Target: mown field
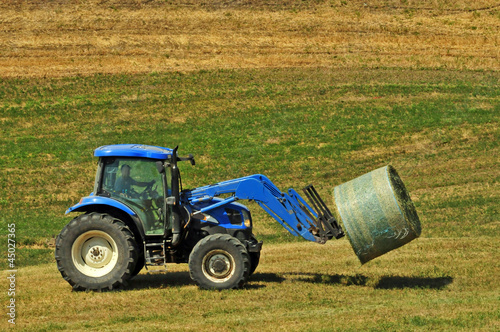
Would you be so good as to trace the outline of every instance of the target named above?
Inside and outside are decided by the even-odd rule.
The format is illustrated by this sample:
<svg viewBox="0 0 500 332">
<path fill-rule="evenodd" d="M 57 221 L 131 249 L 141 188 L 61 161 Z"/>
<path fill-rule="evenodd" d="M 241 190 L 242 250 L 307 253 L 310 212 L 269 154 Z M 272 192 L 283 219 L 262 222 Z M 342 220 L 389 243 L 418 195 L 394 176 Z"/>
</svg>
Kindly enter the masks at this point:
<svg viewBox="0 0 500 332">
<path fill-rule="evenodd" d="M 70 1 L 12 0 L 0 2 L 0 70 L 3 77 L 44 77 L 86 75 L 97 73 L 139 73 L 244 68 L 258 68 L 323 67 L 348 69 L 354 67 L 366 67 L 443 68 L 465 70 L 500 70 L 498 24 L 500 7 L 497 0 L 382 0 L 376 1 L 354 0 L 232 0 L 209 1 L 183 0 L 107 0 Z"/>
<path fill-rule="evenodd" d="M 0 4 L 0 143 L 0 241 L 6 245 L 0 251 L 2 274 L 0 297 L 7 304 L 7 224 L 16 223 L 17 307 L 16 329 L 29 331 L 82 330 L 219 330 L 223 331 L 440 330 L 496 330 L 500 329 L 499 244 L 500 236 L 499 199 L 500 81 L 498 44 L 500 10 L 494 2 L 407 1 L 369 3 L 342 1 L 292 1 L 222 2 L 201 5 L 191 1 L 147 2 L 134 1 L 79 4 L 31 1 Z M 330 205 L 333 187 L 389 163 L 398 170 L 415 203 L 423 226 L 422 237 L 361 267 L 346 238 L 321 246 L 295 238 L 252 203 L 256 236 L 264 241 L 261 264 L 244 289 L 235 291 L 200 291 L 190 280 L 186 265 L 168 265 L 169 272 L 142 271 L 125 291 L 106 293 L 74 293 L 58 272 L 53 257 L 53 238 L 71 218 L 63 212 L 92 190 L 96 161 L 92 154 L 97 146 L 118 143 L 141 143 L 172 147 L 179 145 L 180 154 L 195 154 L 197 166 L 181 165 L 184 186 L 190 188 L 255 173 L 265 174 L 283 190 L 313 183 Z M 3 312 L 0 329 L 10 327 Z"/>
</svg>

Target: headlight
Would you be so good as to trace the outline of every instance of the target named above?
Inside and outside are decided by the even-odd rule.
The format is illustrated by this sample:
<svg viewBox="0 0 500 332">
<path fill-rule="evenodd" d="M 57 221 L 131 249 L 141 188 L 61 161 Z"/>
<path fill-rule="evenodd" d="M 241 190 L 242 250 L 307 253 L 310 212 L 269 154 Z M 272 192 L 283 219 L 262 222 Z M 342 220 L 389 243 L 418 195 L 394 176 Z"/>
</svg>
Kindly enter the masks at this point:
<svg viewBox="0 0 500 332">
<path fill-rule="evenodd" d="M 213 217 L 207 214 L 203 213 L 201 213 L 203 216 L 202 220 L 206 222 L 214 223 L 218 224 L 219 222 Z"/>
</svg>

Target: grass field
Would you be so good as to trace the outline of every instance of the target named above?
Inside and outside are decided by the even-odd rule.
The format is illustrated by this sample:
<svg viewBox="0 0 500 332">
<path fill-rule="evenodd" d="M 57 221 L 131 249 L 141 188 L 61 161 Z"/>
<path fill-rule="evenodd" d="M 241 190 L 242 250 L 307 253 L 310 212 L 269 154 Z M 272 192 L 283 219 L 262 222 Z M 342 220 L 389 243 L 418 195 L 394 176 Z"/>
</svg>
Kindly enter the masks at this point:
<svg viewBox="0 0 500 332">
<path fill-rule="evenodd" d="M 0 170 L 0 228 L 2 281 L 0 291 L 2 304 L 7 302 L 7 224 L 16 223 L 16 278 L 17 329 L 29 331 L 82 330 L 270 330 L 288 331 L 373 330 L 496 330 L 500 329 L 499 240 L 500 53 L 498 45 L 500 9 L 494 1 L 381 1 L 375 4 L 358 1 L 290 1 L 220 2 L 200 5 L 193 1 L 135 1 L 75 4 L 63 2 L 16 1 L 0 4 Z M 74 293 L 58 272 L 53 257 L 53 238 L 71 218 L 63 212 L 92 190 L 96 163 L 92 150 L 101 145 L 132 142 L 179 147 L 180 154 L 195 154 L 197 166 L 182 165 L 184 187 L 193 187 L 255 173 L 264 173 L 283 190 L 314 184 L 331 205 L 333 187 L 386 164 L 395 166 L 411 194 L 422 222 L 422 237 L 361 267 L 346 238 L 321 246 L 294 238 L 257 206 L 251 204 L 257 238 L 264 240 L 261 264 L 244 290 L 216 292 L 200 291 L 190 280 L 186 265 L 168 265 L 169 273 L 142 271 L 126 291 L 107 293 Z M 1 329 L 10 327 L 2 312 Z"/>
</svg>

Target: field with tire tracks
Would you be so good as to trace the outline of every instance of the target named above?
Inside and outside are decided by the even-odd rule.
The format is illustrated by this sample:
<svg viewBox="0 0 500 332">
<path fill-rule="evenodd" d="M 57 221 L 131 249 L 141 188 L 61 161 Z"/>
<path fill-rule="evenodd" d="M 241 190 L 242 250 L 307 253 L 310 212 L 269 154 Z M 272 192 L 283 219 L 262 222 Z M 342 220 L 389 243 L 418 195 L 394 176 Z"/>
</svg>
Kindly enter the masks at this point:
<svg viewBox="0 0 500 332">
<path fill-rule="evenodd" d="M 6 305 L 15 298 L 17 331 L 219 330 L 225 331 L 464 330 L 493 331 L 500 329 L 500 295 L 498 258 L 500 254 L 499 180 L 500 102 L 500 8 L 496 1 L 315 1 L 170 1 L 6 1 L 0 4 L 0 222 L 1 312 L 0 329 L 10 328 Z M 72 292 L 57 270 L 53 253 L 54 238 L 73 216 L 63 212 L 92 190 L 96 164 L 92 151 L 98 146 L 116 143 L 140 143 L 172 147 L 179 145 L 180 155 L 194 154 L 197 166 L 181 165 L 184 186 L 190 188 L 256 173 L 265 174 L 283 191 L 312 183 L 331 206 L 333 187 L 389 163 L 398 170 L 416 206 L 422 225 L 422 237 L 361 267 L 346 238 L 320 245 L 294 238 L 254 203 L 250 203 L 257 237 L 264 242 L 261 263 L 243 290 L 200 291 L 189 277 L 187 265 L 168 265 L 166 272 L 158 268 L 142 271 L 124 291 L 103 293 Z M 15 296 L 9 295 L 8 233 L 16 233 Z"/>
</svg>

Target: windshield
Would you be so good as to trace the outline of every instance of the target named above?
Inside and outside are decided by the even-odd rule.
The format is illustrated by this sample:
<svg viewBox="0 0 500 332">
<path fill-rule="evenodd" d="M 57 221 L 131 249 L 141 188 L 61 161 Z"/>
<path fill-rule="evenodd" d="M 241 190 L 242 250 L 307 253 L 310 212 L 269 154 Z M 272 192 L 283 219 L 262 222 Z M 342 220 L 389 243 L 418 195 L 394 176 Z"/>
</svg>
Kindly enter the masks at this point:
<svg viewBox="0 0 500 332">
<path fill-rule="evenodd" d="M 154 189 L 159 193 L 163 194 L 163 183 L 162 178 L 156 167 L 156 161 L 147 159 L 121 158 L 120 159 L 108 160 L 104 164 L 102 184 L 102 190 L 113 196 L 118 196 L 136 198 L 145 190 Z"/>
</svg>

